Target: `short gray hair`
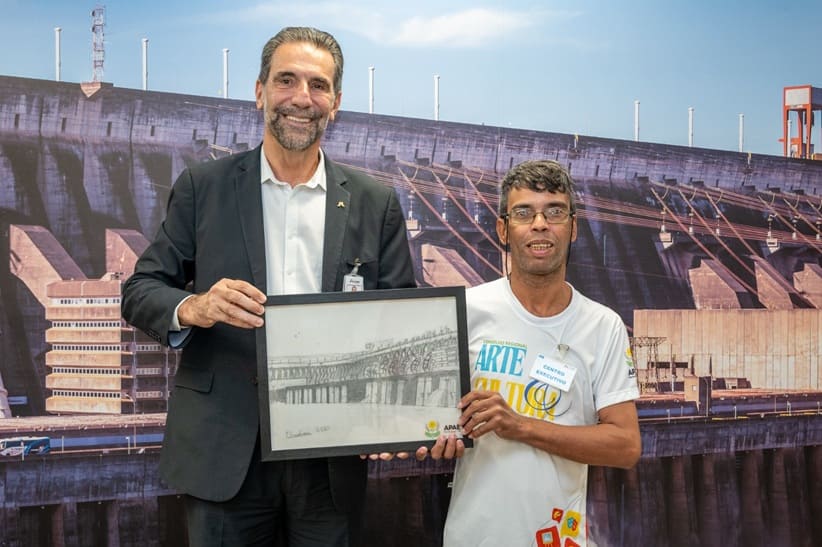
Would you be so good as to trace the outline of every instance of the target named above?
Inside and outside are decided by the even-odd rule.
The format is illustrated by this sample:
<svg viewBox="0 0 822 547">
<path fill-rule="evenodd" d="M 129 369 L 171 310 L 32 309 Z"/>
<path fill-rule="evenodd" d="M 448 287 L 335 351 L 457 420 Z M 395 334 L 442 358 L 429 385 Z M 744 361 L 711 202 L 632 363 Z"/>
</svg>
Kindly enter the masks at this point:
<svg viewBox="0 0 822 547">
<path fill-rule="evenodd" d="M 533 160 L 521 163 L 509 170 L 500 183 L 499 192 L 499 204 L 498 211 L 500 215 L 507 214 L 508 196 L 512 188 L 523 188 L 538 192 L 550 192 L 567 194 L 569 198 L 570 213 L 576 213 L 574 183 L 567 170 L 558 162 L 551 160 Z"/>
<path fill-rule="evenodd" d="M 285 27 L 266 43 L 262 51 L 260 70 L 258 78 L 263 85 L 267 82 L 270 70 L 272 56 L 278 47 L 287 43 L 305 42 L 327 51 L 331 54 L 335 65 L 333 83 L 335 95 L 339 94 L 341 90 L 344 63 L 342 51 L 336 39 L 329 33 L 310 27 Z"/>
</svg>

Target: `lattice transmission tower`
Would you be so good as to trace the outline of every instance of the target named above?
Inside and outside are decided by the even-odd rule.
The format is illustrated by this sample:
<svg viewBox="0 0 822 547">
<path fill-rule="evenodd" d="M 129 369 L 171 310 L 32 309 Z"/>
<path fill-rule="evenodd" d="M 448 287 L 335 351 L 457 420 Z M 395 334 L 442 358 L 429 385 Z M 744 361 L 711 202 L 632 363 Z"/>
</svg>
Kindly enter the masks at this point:
<svg viewBox="0 0 822 547">
<path fill-rule="evenodd" d="M 92 19 L 92 51 L 93 73 L 92 82 L 102 82 L 103 78 L 103 69 L 105 53 L 104 48 L 105 7 L 102 5 L 98 5 L 91 11 Z"/>
</svg>

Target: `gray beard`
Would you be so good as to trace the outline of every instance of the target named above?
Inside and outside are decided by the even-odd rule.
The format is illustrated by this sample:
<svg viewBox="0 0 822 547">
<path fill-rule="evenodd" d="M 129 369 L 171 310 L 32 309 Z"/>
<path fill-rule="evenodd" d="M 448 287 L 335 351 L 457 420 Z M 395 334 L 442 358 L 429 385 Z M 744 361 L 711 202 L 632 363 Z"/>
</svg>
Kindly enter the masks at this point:
<svg viewBox="0 0 822 547">
<path fill-rule="evenodd" d="M 266 116 L 268 128 L 271 133 L 283 148 L 290 151 L 303 151 L 307 149 L 321 139 L 327 125 L 327 118 L 321 118 L 314 121 L 306 127 L 306 132 L 299 132 L 295 131 L 291 128 L 285 126 L 283 114 L 275 112 L 273 117 Z"/>
</svg>

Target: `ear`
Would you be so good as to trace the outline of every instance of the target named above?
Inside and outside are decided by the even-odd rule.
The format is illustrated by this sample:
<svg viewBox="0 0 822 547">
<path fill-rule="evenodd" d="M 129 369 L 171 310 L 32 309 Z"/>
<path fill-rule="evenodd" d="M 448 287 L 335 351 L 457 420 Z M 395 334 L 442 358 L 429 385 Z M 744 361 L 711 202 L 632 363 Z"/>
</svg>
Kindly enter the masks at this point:
<svg viewBox="0 0 822 547">
<path fill-rule="evenodd" d="M 577 218 L 575 214 L 572 218 L 571 216 L 572 222 L 572 228 L 570 240 L 572 242 L 576 241 L 577 237 Z"/>
<path fill-rule="evenodd" d="M 264 87 L 260 80 L 256 80 L 255 89 L 256 107 L 259 111 L 263 109 L 264 100 L 263 99 Z"/>
<path fill-rule="evenodd" d="M 496 221 L 496 229 L 499 240 L 501 244 L 505 245 L 508 243 L 507 224 L 504 219 L 498 217 Z"/>
<path fill-rule="evenodd" d="M 341 104 L 341 100 L 342 92 L 337 93 L 329 115 L 329 120 L 334 121 L 336 114 L 339 109 Z"/>
</svg>

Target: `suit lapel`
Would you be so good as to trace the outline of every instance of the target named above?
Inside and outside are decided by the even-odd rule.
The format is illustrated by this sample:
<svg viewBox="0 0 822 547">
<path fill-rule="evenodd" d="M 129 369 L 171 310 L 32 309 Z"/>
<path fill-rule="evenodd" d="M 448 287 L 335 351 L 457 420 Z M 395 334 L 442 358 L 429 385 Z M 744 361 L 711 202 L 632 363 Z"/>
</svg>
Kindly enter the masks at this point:
<svg viewBox="0 0 822 547">
<path fill-rule="evenodd" d="M 346 180 L 345 174 L 332 162 L 326 158 L 325 162 L 327 190 L 326 201 L 326 211 L 321 289 L 324 292 L 330 292 L 336 289 L 335 285 L 343 259 L 342 254 L 343 244 L 350 207 L 350 194 L 344 187 Z"/>
<path fill-rule="evenodd" d="M 257 147 L 242 160 L 239 165 L 239 171 L 234 180 L 240 220 L 247 252 L 249 258 L 253 284 L 259 289 L 265 293 L 267 288 L 264 227 L 262 212 L 262 205 L 260 163 L 261 147 Z"/>
</svg>

